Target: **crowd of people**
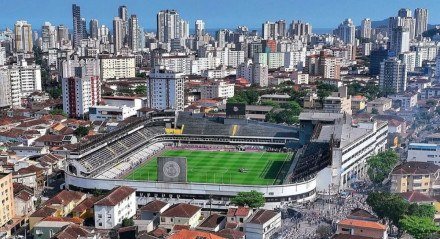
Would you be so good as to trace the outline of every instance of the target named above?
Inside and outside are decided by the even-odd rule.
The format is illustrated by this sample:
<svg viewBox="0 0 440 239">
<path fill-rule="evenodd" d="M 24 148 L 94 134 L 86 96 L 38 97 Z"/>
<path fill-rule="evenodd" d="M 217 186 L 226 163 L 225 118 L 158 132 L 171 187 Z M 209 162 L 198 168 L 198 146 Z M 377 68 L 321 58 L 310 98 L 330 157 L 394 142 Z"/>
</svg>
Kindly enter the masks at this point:
<svg viewBox="0 0 440 239">
<path fill-rule="evenodd" d="M 351 193 L 345 196 L 338 196 L 323 198 L 319 198 L 314 202 L 298 206 L 286 206 L 283 210 L 284 217 L 282 227 L 279 233 L 279 238 L 306 239 L 314 239 L 322 237 L 317 231 L 320 226 L 327 228 L 332 233 L 336 231 L 336 226 L 337 222 L 347 217 L 354 209 L 358 208 L 366 210 L 371 212 L 371 208 L 365 203 L 367 196 L 359 193 Z"/>
</svg>

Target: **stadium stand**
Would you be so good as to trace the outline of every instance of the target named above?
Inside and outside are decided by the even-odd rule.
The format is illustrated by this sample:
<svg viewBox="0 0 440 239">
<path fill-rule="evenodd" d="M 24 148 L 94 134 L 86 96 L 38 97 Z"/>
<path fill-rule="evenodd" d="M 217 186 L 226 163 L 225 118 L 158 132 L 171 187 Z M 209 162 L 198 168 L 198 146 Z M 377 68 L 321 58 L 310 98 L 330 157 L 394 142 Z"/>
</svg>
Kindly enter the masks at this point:
<svg viewBox="0 0 440 239">
<path fill-rule="evenodd" d="M 293 169 L 290 175 L 289 174 L 290 181 L 294 182 L 302 180 L 315 174 L 326 167 L 331 164 L 331 158 L 330 143 L 326 142 L 311 142 L 311 143 L 303 147 L 302 151 L 298 151 L 297 156 L 292 164 Z"/>
</svg>

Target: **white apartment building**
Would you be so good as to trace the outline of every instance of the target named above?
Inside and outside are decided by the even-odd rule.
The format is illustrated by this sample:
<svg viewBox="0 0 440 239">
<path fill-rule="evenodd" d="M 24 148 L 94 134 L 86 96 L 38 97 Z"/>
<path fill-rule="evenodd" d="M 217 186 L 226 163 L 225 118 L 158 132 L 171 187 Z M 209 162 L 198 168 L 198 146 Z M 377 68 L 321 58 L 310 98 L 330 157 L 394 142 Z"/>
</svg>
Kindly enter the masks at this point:
<svg viewBox="0 0 440 239">
<path fill-rule="evenodd" d="M 410 110 L 417 105 L 418 95 L 419 94 L 406 93 L 404 94 L 388 96 L 393 101 L 392 105 L 398 105 L 403 110 Z"/>
<path fill-rule="evenodd" d="M 291 52 L 285 52 L 284 55 L 284 67 L 289 69 L 293 69 L 302 70 L 302 69 L 305 65 L 306 56 L 306 52 L 304 51 L 295 51 Z"/>
<path fill-rule="evenodd" d="M 117 79 L 122 78 L 130 78 L 135 77 L 135 68 L 136 66 L 135 57 L 128 57 L 119 56 L 115 57 L 104 57 L 100 59 L 100 63 L 101 79 L 104 81 L 108 79 L 115 78 Z"/>
<path fill-rule="evenodd" d="M 148 107 L 161 110 L 168 109 L 173 109 L 181 112 L 184 108 L 184 73 L 178 73 L 156 66 L 150 73 L 147 82 L 147 101 Z"/>
<path fill-rule="evenodd" d="M 187 75 L 191 74 L 191 58 L 187 55 L 176 55 L 162 54 L 162 56 L 158 59 L 156 64 L 162 66 L 166 69 L 179 73 L 183 73 Z"/>
<path fill-rule="evenodd" d="M 234 90 L 235 84 L 224 81 L 214 81 L 206 83 L 205 83 L 200 86 L 201 99 L 222 98 L 226 99 L 234 96 Z"/>
<path fill-rule="evenodd" d="M 94 211 L 95 227 L 98 229 L 111 229 L 118 225 L 122 223 L 122 219 L 131 218 L 136 214 L 137 205 L 135 192 L 137 191 L 133 188 L 124 186 L 120 186 L 115 188 L 105 197 L 94 204 Z"/>
<path fill-rule="evenodd" d="M 278 212 L 270 210 L 260 209 L 251 215 L 246 221 L 244 227 L 245 231 L 246 239 L 269 239 L 274 234 L 278 231 L 281 226 L 282 222 L 281 217 L 281 212 Z"/>
<path fill-rule="evenodd" d="M 42 90 L 41 81 L 41 73 L 40 66 L 35 64 L 29 65 L 23 60 L 19 65 L 6 66 L 0 67 L 0 84 L 5 87 L 0 90 L 1 94 L 0 99 L 0 104 L 3 108 L 7 106 L 20 107 L 21 105 L 21 99 L 29 96 L 33 92 Z"/>
<path fill-rule="evenodd" d="M 137 115 L 137 109 L 131 107 L 123 106 L 119 106 L 99 105 L 101 106 L 97 106 L 89 107 L 89 120 L 92 121 L 102 121 L 109 120 L 118 121 L 122 121 L 129 117 Z"/>
<path fill-rule="evenodd" d="M 63 107 L 63 111 L 70 117 L 75 117 L 77 118 L 84 117 L 87 112 L 89 111 L 89 107 L 98 105 L 101 100 L 101 86 L 100 81 L 98 76 L 87 76 L 82 78 L 77 77 L 63 78 L 62 81 L 62 89 Z"/>
<path fill-rule="evenodd" d="M 378 153 L 384 150 L 387 142 L 388 127 L 387 122 L 378 122 L 359 123 L 356 127 L 349 124 L 323 125 L 317 141 L 322 142 L 328 142 L 332 137 L 335 141 L 336 145 L 332 147 L 332 160 L 331 165 L 319 172 L 317 177 L 317 190 L 323 192 L 328 192 L 329 188 L 333 194 L 350 187 L 351 183 L 359 179 L 364 179 L 367 175 L 367 161 L 369 157 Z"/>
<path fill-rule="evenodd" d="M 76 77 L 95 76 L 99 76 L 100 74 L 100 59 L 92 57 L 79 57 L 76 55 L 74 55 L 73 59 L 65 59 L 61 61 L 62 76 L 63 78 Z"/>
<path fill-rule="evenodd" d="M 270 52 L 272 53 L 267 53 L 267 64 L 270 70 L 271 69 L 277 69 L 284 66 L 285 64 L 284 59 L 285 61 L 285 53 L 281 52 Z"/>
<path fill-rule="evenodd" d="M 6 55 L 6 49 L 5 47 L 1 47 L 0 45 L 0 66 L 5 65 L 7 60 Z"/>
<path fill-rule="evenodd" d="M 237 69 L 237 73 L 236 75 L 237 79 L 242 77 L 246 79 L 252 84 L 256 84 L 263 87 L 268 86 L 268 71 L 269 67 L 260 63 L 252 63 L 249 61 L 246 63 L 244 63 L 240 65 Z"/>
<path fill-rule="evenodd" d="M 215 69 L 221 65 L 220 60 L 220 58 L 216 57 L 206 57 L 202 58 L 198 58 L 194 60 L 191 61 L 191 73 L 197 75 L 201 75 L 203 71 L 210 69 Z"/>
<path fill-rule="evenodd" d="M 299 85 L 304 84 L 308 84 L 309 82 L 309 74 L 298 72 L 300 71 L 293 71 L 291 75 L 291 79 L 293 82 L 294 83 Z"/>
<path fill-rule="evenodd" d="M 410 143 L 408 147 L 407 160 L 407 161 L 426 162 L 430 162 L 440 166 L 440 145 L 435 144 L 417 143 Z"/>
</svg>

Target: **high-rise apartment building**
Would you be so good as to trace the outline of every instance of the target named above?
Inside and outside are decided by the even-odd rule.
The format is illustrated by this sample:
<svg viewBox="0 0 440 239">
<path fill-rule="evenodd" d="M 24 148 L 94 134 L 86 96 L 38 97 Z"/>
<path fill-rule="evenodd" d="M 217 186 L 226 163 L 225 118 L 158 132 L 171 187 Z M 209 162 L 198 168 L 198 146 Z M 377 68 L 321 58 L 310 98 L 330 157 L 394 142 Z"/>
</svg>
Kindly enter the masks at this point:
<svg viewBox="0 0 440 239">
<path fill-rule="evenodd" d="M 130 48 L 133 52 L 138 52 L 140 47 L 140 33 L 139 28 L 138 19 L 136 15 L 131 15 L 130 19 L 129 20 L 129 31 L 128 44 Z"/>
<path fill-rule="evenodd" d="M 415 35 L 417 36 L 421 36 L 426 30 L 427 32 L 428 20 L 428 11 L 427 9 L 417 8 L 415 11 L 414 15 L 416 23 L 415 31 Z"/>
<path fill-rule="evenodd" d="M 15 51 L 18 52 L 31 52 L 33 51 L 33 47 L 32 30 L 31 24 L 27 23 L 27 21 L 17 21 L 14 26 L 15 46 Z"/>
<path fill-rule="evenodd" d="M 386 60 L 381 63 L 381 67 L 379 81 L 379 86 L 384 92 L 391 93 L 401 93 L 405 92 L 407 85 L 407 70 L 406 66 L 402 61 L 395 57 L 392 57 Z"/>
<path fill-rule="evenodd" d="M 253 63 L 249 60 L 248 62 L 240 64 L 237 68 L 237 76 L 236 74 L 237 79 L 240 78 L 244 78 L 250 82 L 252 84 L 254 84 L 263 87 L 267 87 L 268 85 L 268 72 L 269 68 L 268 66 L 261 63 Z"/>
<path fill-rule="evenodd" d="M 82 21 L 81 17 L 80 6 L 73 4 L 72 6 L 73 26 L 73 34 L 72 38 L 73 46 L 74 48 L 79 46 L 81 41 L 83 38 L 83 30 Z"/>
<path fill-rule="evenodd" d="M 10 105 L 14 107 L 21 107 L 21 99 L 27 97 L 33 92 L 42 90 L 41 81 L 41 73 L 40 66 L 35 64 L 29 65 L 24 61 L 21 61 L 20 64 L 5 66 L 0 68 L 0 76 L 2 84 L 7 88 L 9 87 L 10 91 L 8 90 L 2 89 L 3 94 L 5 94 L 8 96 L 4 96 L 2 102 L 0 102 L 2 106 Z M 8 79 L 9 83 L 5 80 Z"/>
<path fill-rule="evenodd" d="M 408 18 L 412 17 L 412 14 L 411 9 L 405 8 L 403 8 L 399 10 L 398 13 L 398 17 L 404 18 Z"/>
<path fill-rule="evenodd" d="M 309 23 L 305 23 L 300 21 L 292 21 L 291 25 L 290 26 L 290 35 L 293 36 L 303 36 L 310 35 L 312 32 L 312 27 Z"/>
<path fill-rule="evenodd" d="M 91 19 L 89 23 L 89 30 L 90 38 L 93 39 L 98 39 L 99 23 L 97 19 Z"/>
<path fill-rule="evenodd" d="M 196 20 L 195 25 L 195 31 L 196 37 L 200 37 L 205 35 L 205 22 L 202 20 Z"/>
<path fill-rule="evenodd" d="M 67 27 L 68 26 L 63 25 L 59 25 L 58 27 L 57 25 L 57 37 L 58 37 L 57 41 L 61 43 L 61 42 L 66 41 L 70 40 L 69 39 L 69 31 Z"/>
<path fill-rule="evenodd" d="M 97 105 L 101 100 L 101 88 L 100 81 L 98 76 L 86 76 L 81 78 L 77 77 L 63 78 L 62 83 L 63 110 L 69 117 L 82 118 L 89 111 L 89 107 Z"/>
<path fill-rule="evenodd" d="M 352 20 L 351 19 L 347 19 L 342 23 L 340 24 L 337 30 L 337 34 L 340 39 L 346 44 L 356 45 L 355 44 L 355 30 L 356 32 L 355 26 Z"/>
<path fill-rule="evenodd" d="M 284 20 L 279 20 L 275 22 L 277 25 L 277 35 L 281 37 L 285 37 L 287 35 L 286 26 L 286 21 Z"/>
<path fill-rule="evenodd" d="M 367 18 L 366 18 L 362 20 L 361 25 L 361 37 L 364 38 L 369 39 L 371 38 L 372 28 L 372 24 L 371 19 Z"/>
<path fill-rule="evenodd" d="M 118 56 L 116 57 L 102 57 L 100 60 L 100 66 L 101 78 L 103 81 L 114 78 L 116 79 L 123 78 L 128 78 L 135 77 L 135 70 L 136 64 L 135 57 L 128 57 Z"/>
<path fill-rule="evenodd" d="M 277 24 L 273 22 L 266 21 L 266 22 L 262 24 L 262 37 L 264 40 L 273 39 L 271 40 L 276 40 L 278 36 L 278 24 Z"/>
<path fill-rule="evenodd" d="M 184 107 L 184 73 L 176 73 L 172 71 L 156 66 L 150 73 L 147 82 L 147 92 L 148 104 L 150 108 L 162 110 L 167 109 L 171 109 L 179 111 L 183 111 Z"/>
<path fill-rule="evenodd" d="M 124 45 L 124 41 L 125 35 L 124 31 L 125 31 L 124 25 L 124 21 L 120 18 L 119 17 L 115 17 L 113 20 L 113 37 L 114 49 L 114 53 L 117 54 L 121 49 Z"/>
<path fill-rule="evenodd" d="M 391 50 L 398 54 L 409 51 L 410 39 L 410 30 L 404 27 L 400 26 L 393 29 L 391 38 L 390 47 Z"/>
<path fill-rule="evenodd" d="M 56 48 L 57 46 L 58 39 L 57 34 L 58 33 L 56 27 L 50 24 L 52 23 L 46 21 L 42 27 L 42 51 L 45 52 L 52 48 Z"/>
<path fill-rule="evenodd" d="M 182 38 L 181 37 L 180 35 L 181 31 L 181 21 L 180 16 L 178 12 L 174 10 L 161 10 L 157 15 L 157 38 L 159 42 L 168 43 L 172 41 L 170 40 Z"/>
</svg>

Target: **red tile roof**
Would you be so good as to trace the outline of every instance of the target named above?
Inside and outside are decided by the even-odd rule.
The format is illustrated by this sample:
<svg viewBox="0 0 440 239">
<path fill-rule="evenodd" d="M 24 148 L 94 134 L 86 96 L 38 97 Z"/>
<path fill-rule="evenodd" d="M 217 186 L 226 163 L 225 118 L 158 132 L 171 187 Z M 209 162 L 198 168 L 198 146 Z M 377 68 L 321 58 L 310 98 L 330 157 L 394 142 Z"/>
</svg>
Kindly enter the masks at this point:
<svg viewBox="0 0 440 239">
<path fill-rule="evenodd" d="M 73 201 L 79 201 L 85 194 L 81 192 L 73 191 L 63 190 L 47 201 L 46 200 L 45 205 L 67 205 Z"/>
<path fill-rule="evenodd" d="M 33 213 L 30 217 L 40 217 L 44 218 L 49 216 L 53 216 L 56 212 L 57 210 L 53 208 L 46 206 L 43 207 Z"/>
<path fill-rule="evenodd" d="M 259 224 L 263 224 L 267 222 L 278 214 L 279 213 L 271 210 L 267 210 L 261 209 L 259 210 L 251 216 L 251 220 L 249 221 L 250 223 Z"/>
<path fill-rule="evenodd" d="M 409 202 L 413 203 L 414 201 L 415 203 L 422 202 L 435 202 L 436 200 L 427 195 L 423 194 L 419 192 L 414 191 L 410 191 L 408 192 L 400 193 L 400 194 L 403 198 Z"/>
<path fill-rule="evenodd" d="M 196 206 L 188 204 L 182 203 L 178 203 L 180 204 L 175 204 L 173 205 L 165 211 L 163 212 L 161 216 L 166 217 L 173 217 L 190 218 L 196 214 L 200 209 L 201 211 L 201 207 Z"/>
<path fill-rule="evenodd" d="M 85 220 L 78 217 L 71 217 L 73 218 L 67 217 L 58 217 L 50 216 L 45 218 L 41 221 L 45 221 L 62 222 L 70 222 L 74 223 L 78 225 L 82 225 L 84 221 Z"/>
<path fill-rule="evenodd" d="M 108 194 L 102 199 L 95 203 L 95 205 L 104 206 L 114 206 L 116 205 L 136 191 L 136 189 L 130 187 L 124 186 L 120 186 L 115 188 Z"/>
<path fill-rule="evenodd" d="M 143 206 L 140 210 L 142 211 L 155 212 L 160 212 L 161 209 L 165 207 L 168 203 L 159 200 L 155 200 L 153 201 L 152 201 Z"/>
<path fill-rule="evenodd" d="M 219 236 L 230 239 L 243 239 L 245 237 L 245 233 L 237 230 L 229 229 L 223 229 L 216 233 Z"/>
<path fill-rule="evenodd" d="M 206 232 L 195 230 L 190 230 L 184 229 L 170 236 L 169 239 L 197 239 L 201 238 L 206 239 L 225 239 L 224 237 L 218 236 L 214 234 Z"/>
<path fill-rule="evenodd" d="M 438 166 L 432 163 L 424 162 L 406 162 L 402 164 L 397 166 L 396 166 L 392 172 L 392 174 L 429 174 L 436 173 L 440 168 L 440 166 Z"/>
<path fill-rule="evenodd" d="M 246 207 L 239 207 L 237 208 L 229 208 L 227 214 L 228 217 L 235 217 L 233 216 L 243 217 L 248 216 L 250 211 L 250 208 Z"/>
<path fill-rule="evenodd" d="M 366 228 L 378 230 L 386 230 L 386 226 L 377 222 L 368 221 L 352 219 L 345 219 L 338 222 L 338 225 L 354 227 L 361 228 Z"/>
</svg>

